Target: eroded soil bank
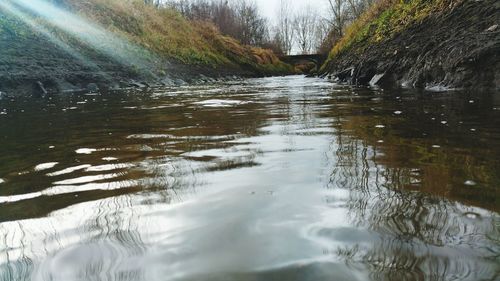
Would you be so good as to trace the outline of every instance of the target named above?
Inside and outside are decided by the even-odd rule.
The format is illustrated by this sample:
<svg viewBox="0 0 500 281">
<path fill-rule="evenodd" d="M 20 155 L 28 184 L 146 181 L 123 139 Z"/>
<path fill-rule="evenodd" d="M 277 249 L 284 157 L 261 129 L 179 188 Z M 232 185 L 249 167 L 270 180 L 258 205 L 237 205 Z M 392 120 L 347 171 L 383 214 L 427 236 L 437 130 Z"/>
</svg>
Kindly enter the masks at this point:
<svg viewBox="0 0 500 281">
<path fill-rule="evenodd" d="M 331 59 L 325 67 L 323 74 L 348 83 L 364 85 L 373 84 L 383 86 L 397 86 L 421 88 L 426 88 L 430 90 L 441 90 L 458 88 L 479 89 L 500 89 L 500 2 L 496 0 L 478 0 L 476 1 L 465 1 L 457 6 L 438 13 L 433 13 L 422 21 L 411 25 L 391 38 L 377 43 L 367 42 L 368 40 L 357 42 Z"/>
<path fill-rule="evenodd" d="M 0 96 L 13 96 L 30 94 L 37 95 L 48 93 L 55 93 L 104 89 L 111 89 L 133 87 L 148 87 L 154 85 L 174 86 L 189 83 L 209 82 L 213 80 L 236 76 L 244 77 L 264 75 L 252 69 L 245 69 L 245 67 L 228 65 L 216 67 L 183 64 L 174 60 L 161 59 L 161 61 L 147 61 L 140 68 L 118 62 L 110 57 L 89 48 L 82 47 L 78 48 L 78 54 L 83 55 L 85 59 L 78 58 L 74 53 L 68 52 L 56 44 L 42 37 L 37 36 L 25 38 L 8 34 L 1 34 L 0 49 Z"/>
<path fill-rule="evenodd" d="M 73 0 L 56 1 L 57 3 L 41 1 L 34 3 L 7 0 L 0 2 L 0 97 L 24 95 L 44 95 L 52 93 L 154 86 L 174 86 L 189 83 L 210 82 L 236 76 L 240 77 L 278 75 L 293 71 L 292 67 L 282 62 L 269 50 L 244 45 L 232 38 L 223 35 L 209 24 L 189 21 L 176 12 L 166 8 L 156 9 L 139 1 L 109 1 L 93 0 L 84 2 Z"/>
</svg>

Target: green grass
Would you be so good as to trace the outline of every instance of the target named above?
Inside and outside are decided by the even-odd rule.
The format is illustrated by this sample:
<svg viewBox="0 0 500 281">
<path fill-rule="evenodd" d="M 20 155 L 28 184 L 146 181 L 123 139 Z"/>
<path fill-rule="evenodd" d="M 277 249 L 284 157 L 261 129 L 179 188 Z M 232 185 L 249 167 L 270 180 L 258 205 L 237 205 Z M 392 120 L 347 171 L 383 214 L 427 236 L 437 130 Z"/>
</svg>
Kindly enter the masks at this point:
<svg viewBox="0 0 500 281">
<path fill-rule="evenodd" d="M 159 57 L 191 65 L 199 65 L 216 68 L 231 67 L 241 67 L 265 74 L 291 72 L 292 68 L 280 61 L 271 51 L 242 45 L 237 40 L 223 35 L 210 23 L 189 21 L 172 9 L 157 9 L 149 5 L 145 5 L 143 0 L 63 0 L 64 6 L 84 18 L 139 46 L 143 47 L 144 53 L 153 53 Z M 31 29 L 25 24 L 13 17 L 2 13 L 0 20 L 0 34 L 7 33 L 11 36 L 16 38 L 41 35 L 36 31 Z M 71 38 L 55 27 L 39 18 L 35 20 L 40 27 L 46 29 L 63 41 L 75 44 Z"/>
<path fill-rule="evenodd" d="M 86 1 L 74 0 L 65 0 L 71 8 L 85 17 L 94 21 L 114 32 L 122 35 L 134 42 L 166 58 L 172 58 L 186 64 L 203 65 L 215 67 L 227 65 L 242 65 L 252 67 L 259 71 L 266 71 L 270 72 L 288 70 L 288 66 L 281 62 L 270 51 L 259 49 L 262 51 L 254 52 L 255 48 L 243 46 L 234 39 L 224 36 L 214 28 L 211 24 L 203 22 L 192 22 L 185 19 L 176 11 L 169 9 L 159 9 L 146 5 L 140 0 L 90 0 Z M 261 58 L 258 54 L 264 54 L 274 57 L 270 60 Z"/>
<path fill-rule="evenodd" d="M 322 68 L 323 72 L 331 61 L 344 52 L 350 49 L 355 45 L 362 51 L 363 47 L 390 39 L 411 25 L 422 21 L 433 13 L 448 9 L 464 0 L 381 0 L 376 2 L 359 18 L 346 28 L 343 38 L 336 44 L 329 54 L 329 58 Z"/>
</svg>

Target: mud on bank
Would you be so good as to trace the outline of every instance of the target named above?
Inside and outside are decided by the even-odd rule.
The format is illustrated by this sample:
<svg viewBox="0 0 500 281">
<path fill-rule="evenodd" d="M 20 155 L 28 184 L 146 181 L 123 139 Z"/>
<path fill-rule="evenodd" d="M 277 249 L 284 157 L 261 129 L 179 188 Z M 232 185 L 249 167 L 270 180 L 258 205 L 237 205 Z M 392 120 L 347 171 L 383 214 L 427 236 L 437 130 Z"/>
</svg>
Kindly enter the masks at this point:
<svg viewBox="0 0 500 281">
<path fill-rule="evenodd" d="M 242 45 L 234 39 L 223 35 L 209 23 L 188 21 L 175 11 L 165 8 L 158 9 L 144 4 L 144 1 L 99 0 L 80 1 L 74 0 L 61 0 L 50 4 L 43 2 L 27 5 L 23 2 L 6 0 L 0 3 L 0 92 L 6 95 L 44 94 L 54 92 L 93 90 L 105 88 L 146 87 L 152 85 L 180 85 L 186 83 L 206 82 L 230 76 L 260 76 L 286 74 L 292 71 L 292 67 L 281 62 L 271 51 Z"/>
<path fill-rule="evenodd" d="M 500 2 L 496 0 L 467 0 L 463 1 L 450 1 L 450 6 L 444 10 L 432 12 L 426 17 L 393 34 L 387 39 L 374 42 L 375 31 L 390 13 L 384 13 L 364 27 L 368 35 L 354 41 L 348 46 L 336 54 L 332 53 L 329 60 L 323 68 L 323 74 L 344 82 L 362 85 L 397 86 L 421 88 L 432 90 L 442 90 L 458 88 L 475 89 L 500 89 Z M 419 13 L 418 6 L 415 13 Z"/>
<path fill-rule="evenodd" d="M 80 47 L 78 53 L 83 54 L 88 60 L 78 59 L 55 44 L 42 37 L 34 36 L 22 37 L 3 34 L 0 43 L 0 89 L 1 95 L 15 96 L 20 95 L 42 95 L 48 93 L 55 93 L 81 91 L 93 91 L 99 89 L 111 89 L 133 87 L 147 87 L 155 85 L 173 86 L 188 83 L 206 82 L 215 79 L 222 79 L 235 76 L 254 76 L 265 75 L 252 69 L 246 70 L 242 67 L 228 66 L 213 67 L 200 65 L 188 65 L 172 60 L 150 61 L 140 67 L 136 67 L 122 64 L 90 48 Z"/>
</svg>

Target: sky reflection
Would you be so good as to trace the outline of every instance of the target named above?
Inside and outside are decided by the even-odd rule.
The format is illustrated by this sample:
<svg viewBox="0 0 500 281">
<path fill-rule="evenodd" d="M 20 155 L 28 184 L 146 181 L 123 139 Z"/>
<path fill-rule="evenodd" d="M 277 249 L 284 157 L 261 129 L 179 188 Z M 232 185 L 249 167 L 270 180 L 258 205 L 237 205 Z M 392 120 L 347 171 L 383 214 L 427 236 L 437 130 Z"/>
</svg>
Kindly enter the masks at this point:
<svg viewBox="0 0 500 281">
<path fill-rule="evenodd" d="M 499 122 L 500 116 L 490 109 L 477 110 L 469 104 L 456 103 L 453 97 L 420 98 L 418 93 L 386 93 L 336 86 L 319 79 L 288 77 L 248 80 L 220 85 L 187 87 L 178 96 L 175 89 L 155 89 L 153 94 L 126 93 L 101 94 L 69 115 L 59 110 L 85 98 L 77 95 L 70 101 L 54 100 L 54 106 L 44 108 L 29 101 L 23 102 L 24 113 L 15 110 L 19 104 L 7 104 L 13 113 L 0 126 L 6 136 L 0 147 L 0 162 L 11 164 L 0 166 L 0 176 L 6 180 L 0 191 L 0 280 L 296 280 L 495 280 L 500 269 L 499 218 L 497 211 L 498 185 L 496 150 L 498 127 L 486 125 Z M 208 107 L 193 104 L 209 100 L 225 100 L 229 91 L 233 100 L 245 101 L 230 106 Z M 480 129 L 489 148 L 477 147 L 475 136 L 463 136 L 469 125 Z M 40 115 L 29 127 L 19 129 L 17 123 Z M 431 120 L 436 115 L 449 120 L 447 129 Z M 33 169 L 37 164 L 57 163 L 38 171 Z M 464 185 L 465 177 L 478 183 L 473 187 Z M 431 148 L 434 143 L 443 146 L 437 151 Z M 447 104 L 446 112 L 439 106 L 435 103 Z M 44 117 L 54 121 L 50 128 Z M 90 153 L 77 153 L 89 148 L 93 148 Z M 453 126 L 465 119 L 463 127 Z M 394 114 L 398 109 L 406 114 Z M 23 152 L 29 147 L 37 150 Z"/>
</svg>

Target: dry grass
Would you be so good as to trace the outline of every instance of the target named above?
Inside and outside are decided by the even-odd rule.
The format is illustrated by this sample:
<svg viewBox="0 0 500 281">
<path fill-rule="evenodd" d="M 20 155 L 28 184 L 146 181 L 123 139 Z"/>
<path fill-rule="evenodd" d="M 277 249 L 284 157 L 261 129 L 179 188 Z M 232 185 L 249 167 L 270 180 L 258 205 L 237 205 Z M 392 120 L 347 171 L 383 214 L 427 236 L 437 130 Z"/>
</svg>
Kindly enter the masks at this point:
<svg viewBox="0 0 500 281">
<path fill-rule="evenodd" d="M 270 69 L 274 68 L 283 70 L 287 67 L 270 51 L 244 46 L 234 39 L 223 35 L 211 24 L 202 22 L 191 22 L 185 19 L 175 11 L 168 9 L 157 9 L 146 4 L 141 0 L 66 0 L 72 9 L 112 31 L 125 36 L 132 41 L 145 47 L 167 58 L 173 58 L 185 63 L 217 66 L 222 65 L 243 65 L 256 68 Z"/>
<path fill-rule="evenodd" d="M 179 60 L 185 63 L 200 64 L 218 64 L 226 62 L 224 59 L 216 54 L 214 49 L 193 27 L 190 23 L 174 11 L 167 9 L 158 10 L 153 7 L 144 4 L 143 1 L 135 0 L 89 0 L 85 1 L 71 0 L 67 0 L 72 8 L 84 16 L 100 24 L 109 30 L 127 37 L 132 41 L 152 50 L 161 55 Z"/>
<path fill-rule="evenodd" d="M 195 25 L 202 36 L 224 57 L 228 59 L 231 63 L 256 69 L 263 74 L 267 74 L 287 72 L 292 72 L 294 68 L 281 62 L 275 54 L 270 50 L 242 45 L 235 39 L 231 37 L 221 35 L 217 29 L 211 23 L 203 22 L 196 22 Z"/>
</svg>

